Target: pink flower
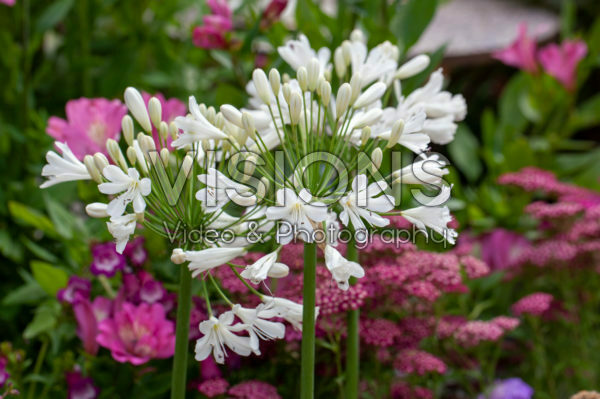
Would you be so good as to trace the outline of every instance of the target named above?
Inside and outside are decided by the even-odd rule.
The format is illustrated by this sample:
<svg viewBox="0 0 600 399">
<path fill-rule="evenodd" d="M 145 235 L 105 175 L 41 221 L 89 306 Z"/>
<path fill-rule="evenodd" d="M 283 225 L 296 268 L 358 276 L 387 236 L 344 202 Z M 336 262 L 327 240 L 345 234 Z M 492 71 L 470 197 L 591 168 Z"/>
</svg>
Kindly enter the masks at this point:
<svg viewBox="0 0 600 399">
<path fill-rule="evenodd" d="M 492 56 L 507 65 L 519 68 L 530 72 L 534 73 L 538 70 L 536 59 L 536 49 L 537 45 L 535 40 L 527 35 L 527 26 L 524 22 L 519 25 L 519 33 L 517 39 L 505 49 L 495 52 Z"/>
<path fill-rule="evenodd" d="M 66 379 L 68 387 L 67 399 L 95 399 L 98 395 L 100 391 L 94 384 L 92 379 L 88 377 L 83 377 L 80 372 L 76 370 L 72 372 L 66 373 Z"/>
<path fill-rule="evenodd" d="M 0 357 L 0 388 L 2 388 L 10 376 L 10 374 L 8 373 L 6 368 L 7 364 L 6 358 L 2 357 Z"/>
<path fill-rule="evenodd" d="M 425 351 L 409 349 L 410 350 L 405 350 L 399 353 L 394 363 L 394 368 L 402 373 L 411 374 L 424 375 L 428 373 L 434 373 L 443 374 L 446 372 L 447 368 L 444 362 L 435 356 Z"/>
<path fill-rule="evenodd" d="M 85 155 L 100 152 L 106 154 L 105 143 L 108 138 L 118 140 L 120 133 L 122 117 L 127 113 L 127 107 L 118 100 L 110 100 L 103 98 L 81 98 L 67 102 L 66 107 L 66 120 L 54 116 L 49 118 L 46 132 L 58 141 L 67 142 L 74 154 L 81 160 Z"/>
<path fill-rule="evenodd" d="M 95 356 L 99 348 L 96 339 L 98 332 L 98 323 L 91 303 L 86 299 L 79 301 L 73 305 L 73 309 L 78 326 L 77 333 L 78 337 L 82 340 L 84 349 L 88 353 Z"/>
<path fill-rule="evenodd" d="M 265 29 L 272 25 L 276 21 L 277 21 L 282 13 L 288 5 L 288 0 L 271 0 L 263 12 L 261 20 L 261 28 Z"/>
<path fill-rule="evenodd" d="M 118 270 L 123 270 L 126 264 L 124 256 L 116 252 L 115 242 L 109 242 L 95 245 L 92 249 L 93 260 L 89 270 L 95 275 L 104 275 L 108 277 L 113 277 Z"/>
<path fill-rule="evenodd" d="M 229 384 L 225 379 L 219 378 L 212 379 L 206 380 L 199 384 L 197 389 L 200 393 L 209 398 L 212 398 L 226 393 L 229 386 Z"/>
<path fill-rule="evenodd" d="M 528 246 L 528 241 L 520 235 L 505 229 L 497 228 L 492 231 L 481 238 L 481 257 L 484 262 L 490 266 L 492 270 L 499 270 L 509 267 L 521 251 Z"/>
<path fill-rule="evenodd" d="M 529 295 L 521 299 L 514 304 L 511 309 L 514 314 L 518 316 L 522 314 L 528 314 L 536 316 L 540 316 L 550 309 L 552 303 L 555 298 L 550 294 L 541 292 L 537 292 Z"/>
<path fill-rule="evenodd" d="M 8 6 L 13 6 L 16 2 L 16 0 L 0 0 L 0 3 L 4 4 Z"/>
<path fill-rule="evenodd" d="M 81 299 L 89 298 L 91 288 L 91 284 L 89 280 L 76 276 L 70 276 L 68 283 L 66 288 L 60 289 L 57 293 L 57 299 L 62 302 L 72 304 Z"/>
<path fill-rule="evenodd" d="M 223 49 L 227 47 L 227 42 L 223 33 L 220 29 L 210 26 L 199 26 L 194 28 L 193 33 L 193 42 L 195 46 L 206 49 Z"/>
<path fill-rule="evenodd" d="M 173 355 L 175 346 L 174 323 L 166 319 L 164 308 L 159 304 L 150 304 L 143 303 L 138 306 L 125 302 L 120 310 L 116 312 L 112 318 L 105 319 L 99 323 L 99 334 L 96 342 L 110 350 L 113 357 L 116 361 L 124 363 L 129 362 L 137 366 L 155 358 L 168 358 Z"/>
<path fill-rule="evenodd" d="M 498 316 L 490 320 L 490 321 L 502 329 L 506 332 L 511 331 L 518 327 L 520 323 L 520 320 L 518 319 L 506 316 Z"/>
<path fill-rule="evenodd" d="M 273 386 L 264 382 L 251 380 L 243 382 L 232 387 L 228 392 L 231 397 L 237 399 L 281 399 L 277 392 L 277 389 Z"/>
<path fill-rule="evenodd" d="M 478 321 L 470 321 L 461 326 L 455 331 L 454 336 L 458 343 L 468 348 L 476 346 L 483 342 L 494 342 L 501 338 L 504 334 L 505 330 L 492 321 L 489 322 L 476 320 Z"/>
<path fill-rule="evenodd" d="M 142 97 L 147 108 L 150 99 L 154 96 L 161 102 L 162 120 L 169 124 L 177 117 L 186 115 L 186 105 L 177 98 L 169 98 L 168 101 L 162 93 L 151 94 L 146 92 L 142 92 Z M 156 128 L 152 126 L 154 142 L 157 148 L 161 148 L 160 139 Z M 172 140 L 169 134 L 167 141 L 169 148 Z"/>
<path fill-rule="evenodd" d="M 145 262 L 147 260 L 148 254 L 144 246 L 145 240 L 143 236 L 137 236 L 134 240 L 130 240 L 125 247 L 124 254 L 128 259 L 134 266 L 142 266 Z"/>
<path fill-rule="evenodd" d="M 587 54 L 587 45 L 582 41 L 572 40 L 568 40 L 563 42 L 560 46 L 556 44 L 550 44 L 541 49 L 538 54 L 540 62 L 547 73 L 555 78 L 564 86 L 569 90 L 574 90 L 576 82 L 576 72 L 578 64 Z"/>
<path fill-rule="evenodd" d="M 207 49 L 222 49 L 227 47 L 228 43 L 225 37 L 226 33 L 232 30 L 233 26 L 232 16 L 232 12 L 225 0 L 207 0 L 207 4 L 213 13 L 203 17 L 203 21 L 204 25 L 195 27 L 193 33 L 193 41 L 196 46 Z"/>
</svg>

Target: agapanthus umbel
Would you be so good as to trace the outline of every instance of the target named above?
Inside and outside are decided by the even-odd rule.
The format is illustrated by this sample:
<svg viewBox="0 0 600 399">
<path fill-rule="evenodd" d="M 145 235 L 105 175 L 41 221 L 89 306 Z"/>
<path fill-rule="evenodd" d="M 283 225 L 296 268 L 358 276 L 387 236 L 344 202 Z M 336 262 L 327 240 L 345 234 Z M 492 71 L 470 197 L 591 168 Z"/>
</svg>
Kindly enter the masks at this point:
<svg viewBox="0 0 600 399">
<path fill-rule="evenodd" d="M 541 292 L 537 292 L 522 298 L 514 304 L 513 304 L 511 308 L 513 313 L 518 316 L 520 315 L 527 314 L 535 316 L 541 316 L 551 308 L 554 297 L 550 294 Z"/>
<path fill-rule="evenodd" d="M 159 304 L 150 304 L 143 303 L 138 306 L 126 302 L 121 305 L 121 309 L 117 310 L 112 317 L 102 320 L 98 325 L 99 332 L 97 340 L 100 345 L 110 350 L 114 359 L 119 362 L 128 362 L 135 365 L 143 364 L 154 358 L 167 358 L 173 355 L 175 342 L 174 323 L 166 319 L 163 307 Z"/>
</svg>

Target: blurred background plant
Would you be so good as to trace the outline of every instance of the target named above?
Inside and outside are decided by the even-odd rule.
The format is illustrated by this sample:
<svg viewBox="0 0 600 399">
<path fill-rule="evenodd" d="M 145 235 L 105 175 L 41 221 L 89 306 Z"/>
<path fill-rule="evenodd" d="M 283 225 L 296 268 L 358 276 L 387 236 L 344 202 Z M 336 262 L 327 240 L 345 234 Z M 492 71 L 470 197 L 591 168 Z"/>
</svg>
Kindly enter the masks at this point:
<svg viewBox="0 0 600 399">
<path fill-rule="evenodd" d="M 600 164 L 597 133 L 600 122 L 599 66 L 600 56 L 600 7 L 596 1 L 538 0 L 529 3 L 560 14 L 560 36 L 538 44 L 524 24 L 517 45 L 480 61 L 469 60 L 458 65 L 445 58 L 443 46 L 431 53 L 432 63 L 426 71 L 406 82 L 406 88 L 416 87 L 440 64 L 450 67 L 451 91 L 466 93 L 469 113 L 448 150 L 457 199 L 451 205 L 463 232 L 458 247 L 444 254 L 420 251 L 384 255 L 374 248 L 366 266 L 379 273 L 365 286 L 353 287 L 347 298 L 330 297 L 324 284 L 320 306 L 329 306 L 332 325 L 320 325 L 325 353 L 318 361 L 333 383 L 320 387 L 320 395 L 337 395 L 343 376 L 334 366 L 340 355 L 335 316 L 353 306 L 364 306 L 363 356 L 364 398 L 475 397 L 479 392 L 500 399 L 493 394 L 509 387 L 526 399 L 531 385 L 537 398 L 558 398 L 600 385 L 600 377 L 594 368 L 598 363 L 598 263 Z M 149 367 L 117 363 L 89 337 L 97 319 L 59 298 L 65 287 L 77 287 L 73 276 L 84 276 L 90 307 L 99 296 L 115 301 L 123 296 L 140 308 L 143 303 L 161 303 L 167 315 L 156 324 L 169 323 L 176 270 L 170 265 L 163 241 L 147 232 L 138 255 L 149 253 L 138 263 L 132 251 L 114 276 L 95 275 L 89 267 L 99 256 L 96 248 L 110 238 L 97 220 L 84 217 L 82 203 L 69 203 L 73 190 L 91 203 L 96 195 L 76 183 L 42 192 L 38 177 L 53 136 L 85 136 L 88 147 L 120 133 L 120 101 L 125 86 L 136 86 L 151 94 L 162 93 L 161 102 L 174 116 L 185 113 L 184 99 L 193 94 L 208 104 L 229 103 L 239 107 L 246 102 L 245 82 L 255 67 L 283 66 L 275 48 L 297 32 L 305 32 L 314 48 L 336 46 L 358 26 L 374 44 L 386 40 L 398 44 L 405 59 L 445 0 L 383 1 L 172 1 L 58 0 L 54 1 L 0 0 L 0 76 L 4 76 L 0 90 L 0 243 L 0 283 L 1 311 L 0 392 L 33 398 L 54 397 L 164 397 L 169 384 L 169 361 L 152 360 Z M 297 368 L 297 341 L 291 340 L 265 352 L 261 367 L 241 368 L 238 360 L 230 370 L 203 363 L 193 389 L 199 397 L 231 396 L 245 398 L 286 397 L 296 390 L 294 375 L 280 373 L 281 367 Z M 400 269 L 411 276 L 386 282 L 400 296 L 384 307 L 376 289 Z M 411 256 L 432 261 L 436 269 L 415 269 Z M 203 316 L 201 303 L 197 305 L 196 324 Z M 243 294 L 244 288 L 232 286 L 226 289 Z M 293 297 L 284 284 L 277 289 Z M 441 250 L 421 243 L 421 249 Z"/>
</svg>

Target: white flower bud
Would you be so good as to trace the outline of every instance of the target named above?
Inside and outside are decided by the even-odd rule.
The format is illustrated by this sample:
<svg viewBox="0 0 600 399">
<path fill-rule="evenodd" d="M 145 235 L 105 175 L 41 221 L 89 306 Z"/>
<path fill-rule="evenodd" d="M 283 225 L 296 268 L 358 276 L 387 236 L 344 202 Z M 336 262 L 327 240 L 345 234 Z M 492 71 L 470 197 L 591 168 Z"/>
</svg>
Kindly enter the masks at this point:
<svg viewBox="0 0 600 399">
<path fill-rule="evenodd" d="M 94 154 L 93 159 L 94 157 L 94 162 L 98 170 L 101 172 L 103 171 L 105 167 L 109 165 L 109 161 L 108 160 L 104 154 L 99 152 Z"/>
<path fill-rule="evenodd" d="M 178 137 L 178 133 L 179 131 L 174 121 L 169 124 L 169 133 L 172 139 L 172 140 L 176 140 Z"/>
<path fill-rule="evenodd" d="M 356 120 L 355 129 L 361 129 L 367 126 L 371 126 L 377 122 L 384 112 L 379 108 L 374 107 L 368 111 L 360 115 Z"/>
<path fill-rule="evenodd" d="M 127 106 L 129 110 L 140 125 L 146 132 L 151 132 L 152 128 L 149 117 L 143 98 L 137 89 L 132 87 L 128 87 L 125 91 L 124 95 L 124 99 Z"/>
<path fill-rule="evenodd" d="M 275 262 L 267 272 L 267 276 L 273 278 L 282 278 L 286 277 L 289 273 L 289 267 L 283 263 Z"/>
<path fill-rule="evenodd" d="M 341 118 L 346 111 L 349 105 L 352 93 L 352 89 L 349 83 L 343 83 L 340 87 L 337 94 L 336 101 L 336 116 L 338 119 Z"/>
<path fill-rule="evenodd" d="M 256 156 L 252 155 L 251 155 L 245 160 L 244 165 L 244 172 L 243 181 L 245 181 L 249 179 L 253 174 L 256 168 L 256 160 L 257 162 Z"/>
<path fill-rule="evenodd" d="M 308 73 L 306 68 L 302 66 L 298 68 L 297 73 L 297 80 L 301 90 L 303 92 L 307 91 L 308 87 Z"/>
<path fill-rule="evenodd" d="M 183 160 L 182 165 L 182 171 L 185 175 L 187 179 L 191 176 L 190 173 L 193 166 L 193 159 L 190 155 L 186 155 Z"/>
<path fill-rule="evenodd" d="M 185 262 L 185 255 L 184 251 L 180 248 L 177 248 L 173 250 L 171 257 L 171 261 L 175 264 L 181 264 Z"/>
<path fill-rule="evenodd" d="M 255 136 L 255 128 L 254 119 L 251 114 L 247 112 L 243 112 L 241 118 L 242 126 L 247 135 L 248 135 L 252 138 L 256 137 Z"/>
<path fill-rule="evenodd" d="M 387 88 L 386 84 L 382 82 L 377 82 L 369 87 L 366 91 L 361 94 L 356 101 L 353 106 L 356 109 L 366 107 L 370 105 L 381 98 L 385 92 Z"/>
<path fill-rule="evenodd" d="M 259 97 L 265 104 L 270 105 L 271 103 L 271 90 L 269 86 L 269 83 L 265 74 L 263 70 L 259 69 L 255 69 L 253 72 L 253 81 L 257 91 Z"/>
<path fill-rule="evenodd" d="M 288 73 L 284 73 L 282 77 L 282 83 L 289 83 L 291 79 Z"/>
<path fill-rule="evenodd" d="M 168 139 L 169 133 L 169 127 L 167 123 L 163 121 L 161 121 L 158 128 L 159 134 L 160 139 L 166 143 Z"/>
<path fill-rule="evenodd" d="M 207 108 L 205 104 L 204 103 L 200 103 L 198 107 L 201 114 L 206 117 L 207 113 Z"/>
<path fill-rule="evenodd" d="M 285 100 L 289 105 L 290 100 L 290 96 L 292 91 L 290 86 L 289 83 L 284 83 L 282 88 L 282 92 Z"/>
<path fill-rule="evenodd" d="M 281 85 L 281 79 L 278 70 L 273 68 L 269 72 L 269 82 L 272 90 L 275 96 L 277 97 L 279 93 Z"/>
<path fill-rule="evenodd" d="M 218 129 L 223 130 L 225 126 L 225 119 L 222 113 L 220 112 L 216 114 L 214 124 Z"/>
<path fill-rule="evenodd" d="M 259 201 L 263 199 L 269 187 L 269 181 L 264 175 L 260 180 L 262 184 L 259 184 L 258 188 L 257 189 L 256 196 L 258 200 Z"/>
<path fill-rule="evenodd" d="M 321 70 L 321 66 L 319 62 L 316 58 L 312 58 L 307 67 L 308 79 L 308 89 L 313 92 L 317 87 L 317 85 Z"/>
<path fill-rule="evenodd" d="M 160 151 L 160 156 L 163 163 L 165 167 L 167 167 L 169 163 L 170 152 L 169 151 L 167 148 L 162 148 Z"/>
<path fill-rule="evenodd" d="M 133 122 L 132 118 L 128 115 L 125 115 L 122 119 L 121 124 L 123 135 L 125 140 L 128 145 L 131 145 L 133 141 L 134 137 L 134 129 Z"/>
<path fill-rule="evenodd" d="M 211 107 L 208 107 L 205 113 L 205 116 L 208 121 L 212 124 L 214 125 L 215 123 L 216 115 L 216 111 L 214 107 L 213 106 L 209 106 Z"/>
<path fill-rule="evenodd" d="M 102 177 L 95 164 L 93 156 L 89 155 L 85 155 L 83 162 L 88 172 L 92 178 L 96 183 L 102 183 Z"/>
<path fill-rule="evenodd" d="M 344 58 L 342 47 L 339 47 L 335 50 L 334 55 L 334 64 L 337 76 L 341 79 L 346 74 L 347 66 L 346 62 Z"/>
<path fill-rule="evenodd" d="M 135 165 L 137 160 L 137 155 L 135 149 L 131 146 L 129 146 L 126 151 L 126 155 L 128 160 L 131 165 Z"/>
<path fill-rule="evenodd" d="M 91 217 L 96 218 L 104 218 L 109 217 L 108 213 L 107 212 L 107 204 L 101 203 L 89 203 L 85 208 L 86 213 Z"/>
<path fill-rule="evenodd" d="M 242 118 L 242 114 L 237 108 L 233 106 L 228 104 L 223 104 L 225 105 L 221 105 L 220 110 L 224 117 L 231 123 L 239 127 L 243 127 L 241 119 Z"/>
<path fill-rule="evenodd" d="M 362 31 L 363 30 L 358 29 L 354 29 L 351 33 L 350 38 L 351 41 L 365 42 L 366 40 Z"/>
<path fill-rule="evenodd" d="M 392 129 L 388 143 L 385 148 L 390 148 L 397 144 L 403 132 L 405 124 L 404 120 L 400 119 L 394 123 Z"/>
<path fill-rule="evenodd" d="M 367 126 L 363 128 L 361 134 L 361 146 L 365 146 L 371 136 L 371 128 L 368 126 Z"/>
<path fill-rule="evenodd" d="M 352 47 L 351 43 L 347 40 L 345 40 L 342 44 L 342 54 L 346 65 L 350 65 L 351 64 L 352 54 Z"/>
<path fill-rule="evenodd" d="M 328 81 L 331 81 L 332 74 L 331 72 L 331 68 L 327 68 L 324 72 L 323 74 L 324 78 Z"/>
<path fill-rule="evenodd" d="M 156 129 L 159 129 L 162 119 L 162 106 L 160 101 L 157 97 L 152 97 L 148 103 L 148 110 L 152 123 Z"/>
<path fill-rule="evenodd" d="M 294 125 L 298 124 L 300 117 L 302 109 L 302 97 L 298 92 L 294 92 L 291 94 L 289 106 L 290 112 L 291 124 Z"/>
<path fill-rule="evenodd" d="M 331 93 L 332 91 L 330 83 L 326 81 L 322 81 L 320 85 L 320 90 L 321 100 L 324 106 L 328 107 L 331 97 Z"/>
<path fill-rule="evenodd" d="M 406 79 L 416 75 L 425 70 L 429 66 L 430 62 L 430 57 L 424 54 L 422 54 L 415 57 L 402 65 L 397 71 L 395 75 L 395 79 Z"/>
<path fill-rule="evenodd" d="M 371 155 L 371 159 L 373 164 L 374 170 L 372 171 L 375 171 L 379 169 L 382 163 L 383 158 L 383 154 L 381 148 L 377 147 L 373 151 Z"/>
<path fill-rule="evenodd" d="M 114 163 L 119 165 L 125 171 L 129 168 L 122 153 L 117 142 L 113 139 L 108 139 L 106 142 L 106 147 L 109 154 Z"/>
<path fill-rule="evenodd" d="M 361 93 L 362 85 L 362 81 L 361 77 L 359 73 L 355 73 L 351 78 L 350 83 L 350 85 L 352 89 L 352 95 L 350 100 L 350 104 L 354 103 Z"/>
</svg>

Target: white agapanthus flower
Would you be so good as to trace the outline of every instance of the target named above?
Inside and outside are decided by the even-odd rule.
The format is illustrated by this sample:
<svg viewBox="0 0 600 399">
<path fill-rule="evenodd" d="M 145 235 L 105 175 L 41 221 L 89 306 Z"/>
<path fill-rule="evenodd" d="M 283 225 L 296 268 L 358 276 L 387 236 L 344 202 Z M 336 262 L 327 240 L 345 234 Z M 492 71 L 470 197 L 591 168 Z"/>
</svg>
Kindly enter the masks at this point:
<svg viewBox="0 0 600 399">
<path fill-rule="evenodd" d="M 222 130 L 211 124 L 201 112 L 194 96 L 189 96 L 189 115 L 176 117 L 174 121 L 177 128 L 184 132 L 178 136 L 178 138 L 171 143 L 173 147 L 178 148 L 189 146 L 204 140 L 225 139 L 228 137 Z"/>
<path fill-rule="evenodd" d="M 443 176 L 448 174 L 449 170 L 445 168 L 447 166 L 446 162 L 440 159 L 439 155 L 435 154 L 427 155 L 423 154 L 410 164 L 392 173 L 392 177 L 395 181 L 404 184 L 428 184 L 437 186 L 441 184 Z"/>
<path fill-rule="evenodd" d="M 235 182 L 214 168 L 208 168 L 208 174 L 203 174 L 198 176 L 198 180 L 207 186 L 196 192 L 196 199 L 202 202 L 205 208 L 209 212 L 213 212 L 220 209 L 231 200 L 238 205 L 243 206 L 252 206 L 256 205 L 257 200 L 256 196 L 252 194 L 252 189 L 245 185 Z"/>
<path fill-rule="evenodd" d="M 294 70 L 298 70 L 298 68 L 303 67 L 307 68 L 310 62 L 314 58 L 316 58 L 321 66 L 321 71 L 327 70 L 330 66 L 329 61 L 331 54 L 330 49 L 324 47 L 316 51 L 312 48 L 308 39 L 304 34 L 300 34 L 297 40 L 289 40 L 282 46 L 278 47 L 278 51 L 282 59 L 288 63 Z"/>
<path fill-rule="evenodd" d="M 424 126 L 427 118 L 426 114 L 422 108 L 417 107 L 409 109 L 401 105 L 396 108 L 391 107 L 385 108 L 379 121 L 373 128 L 373 136 L 384 140 L 393 141 L 392 145 L 399 144 L 418 154 L 428 150 L 431 139 L 424 131 Z M 393 126 L 398 120 L 402 120 L 404 123 L 402 130 L 399 135 L 393 135 Z"/>
<path fill-rule="evenodd" d="M 258 284 L 263 281 L 268 277 L 277 278 L 282 278 L 288 275 L 289 271 L 289 267 L 282 263 L 277 262 L 278 251 L 274 251 L 262 257 L 252 264 L 248 266 L 241 272 L 241 276 L 255 284 Z"/>
<path fill-rule="evenodd" d="M 447 226 L 452 220 L 448 206 L 439 204 L 449 199 L 451 186 L 442 186 L 438 196 L 420 202 L 424 205 L 417 207 L 401 211 L 401 215 L 427 235 L 427 227 L 441 235 L 451 244 L 455 244 L 455 240 L 458 235 L 455 230 Z"/>
<path fill-rule="evenodd" d="M 217 318 L 213 316 L 199 324 L 199 329 L 204 336 L 197 340 L 195 348 L 195 360 L 200 361 L 205 360 L 212 352 L 216 362 L 220 364 L 224 364 L 226 353 L 225 347 L 242 356 L 247 356 L 254 352 L 258 351 L 258 340 L 252 340 L 250 336 L 242 336 L 235 334 L 244 331 L 250 332 L 250 326 L 238 323 L 233 325 L 235 315 L 231 310 L 222 314 Z"/>
<path fill-rule="evenodd" d="M 261 296 L 263 303 L 267 304 L 275 316 L 283 318 L 287 321 L 296 329 L 300 331 L 302 330 L 302 321 L 303 305 L 281 297 Z M 317 306 L 315 309 L 315 320 L 318 316 L 319 310 Z"/>
<path fill-rule="evenodd" d="M 397 46 L 393 45 L 388 41 L 383 42 L 370 50 L 368 49 L 361 32 L 355 31 L 352 38 L 350 42 L 350 60 L 353 74 L 360 74 L 362 87 L 364 87 L 376 81 L 381 81 L 387 85 L 389 85 L 397 69 L 397 62 L 399 55 L 399 50 Z M 360 35 L 355 33 L 361 33 Z"/>
<path fill-rule="evenodd" d="M 350 261 L 343 257 L 340 252 L 331 246 L 326 245 L 324 252 L 325 256 L 325 261 L 327 269 L 332 273 L 332 276 L 337 283 L 339 288 L 342 290 L 348 290 L 349 286 L 349 277 L 363 278 L 365 274 L 364 269 L 356 262 Z"/>
<path fill-rule="evenodd" d="M 383 227 L 389 224 L 389 220 L 379 215 L 379 213 L 388 212 L 394 208 L 394 198 L 390 195 L 380 195 L 383 191 L 387 189 L 387 184 L 382 181 L 373 183 L 368 186 L 368 179 L 366 175 L 362 174 L 354 178 L 352 184 L 352 190 L 346 195 L 341 198 L 339 202 L 343 209 L 339 216 L 342 223 L 348 227 L 350 220 L 355 230 L 362 230 L 366 229 L 363 219 L 369 224 L 379 227 Z"/>
<path fill-rule="evenodd" d="M 97 187 L 101 193 L 111 195 L 120 194 L 109 202 L 107 209 L 107 213 L 112 217 L 117 217 L 123 214 L 128 204 L 132 202 L 135 213 L 143 213 L 146 207 L 146 203 L 143 197 L 149 195 L 151 191 L 151 181 L 148 177 L 140 179 L 140 175 L 136 168 L 129 168 L 126 175 L 122 169 L 114 165 L 108 165 L 102 170 L 104 177 L 110 182 L 101 184 Z"/>
<path fill-rule="evenodd" d="M 280 223 L 277 235 L 277 241 L 281 244 L 288 244 L 296 235 L 302 238 L 306 242 L 312 242 L 314 229 L 312 222 L 320 223 L 326 220 L 328 216 L 328 211 L 326 206 L 319 202 L 311 203 L 313 197 L 307 189 L 302 189 L 298 196 L 291 188 L 285 188 L 277 191 L 276 196 L 277 205 L 268 207 L 266 213 L 266 217 L 270 220 L 282 221 L 286 223 Z"/>
<path fill-rule="evenodd" d="M 107 227 L 110 233 L 114 237 L 116 244 L 116 251 L 122 254 L 130 237 L 130 236 L 134 234 L 138 219 L 137 214 L 127 214 L 109 218 L 111 219 L 107 223 Z"/>
<path fill-rule="evenodd" d="M 251 336 L 258 336 L 259 339 L 265 340 L 282 339 L 285 335 L 285 327 L 283 323 L 267 320 L 277 316 L 277 312 L 273 310 L 273 304 L 267 304 L 263 303 L 258 305 L 255 309 L 245 308 L 238 304 L 233 306 L 233 312 L 242 322 L 250 327 L 249 331 L 252 332 Z"/>
<path fill-rule="evenodd" d="M 86 167 L 72 152 L 68 146 L 67 143 L 55 142 L 55 146 L 61 151 L 62 156 L 59 156 L 55 151 L 48 151 L 46 155 L 47 164 L 42 169 L 42 176 L 48 179 L 40 185 L 40 188 L 46 188 L 61 183 L 69 181 L 86 180 L 90 180 L 91 177 Z"/>
<path fill-rule="evenodd" d="M 184 262 L 189 262 L 188 267 L 192 273 L 192 277 L 196 277 L 203 272 L 222 265 L 246 253 L 245 248 L 221 248 L 217 247 L 196 251 L 185 251 L 180 248 L 173 249 L 171 259 L 174 264 L 180 264 Z"/>
</svg>

